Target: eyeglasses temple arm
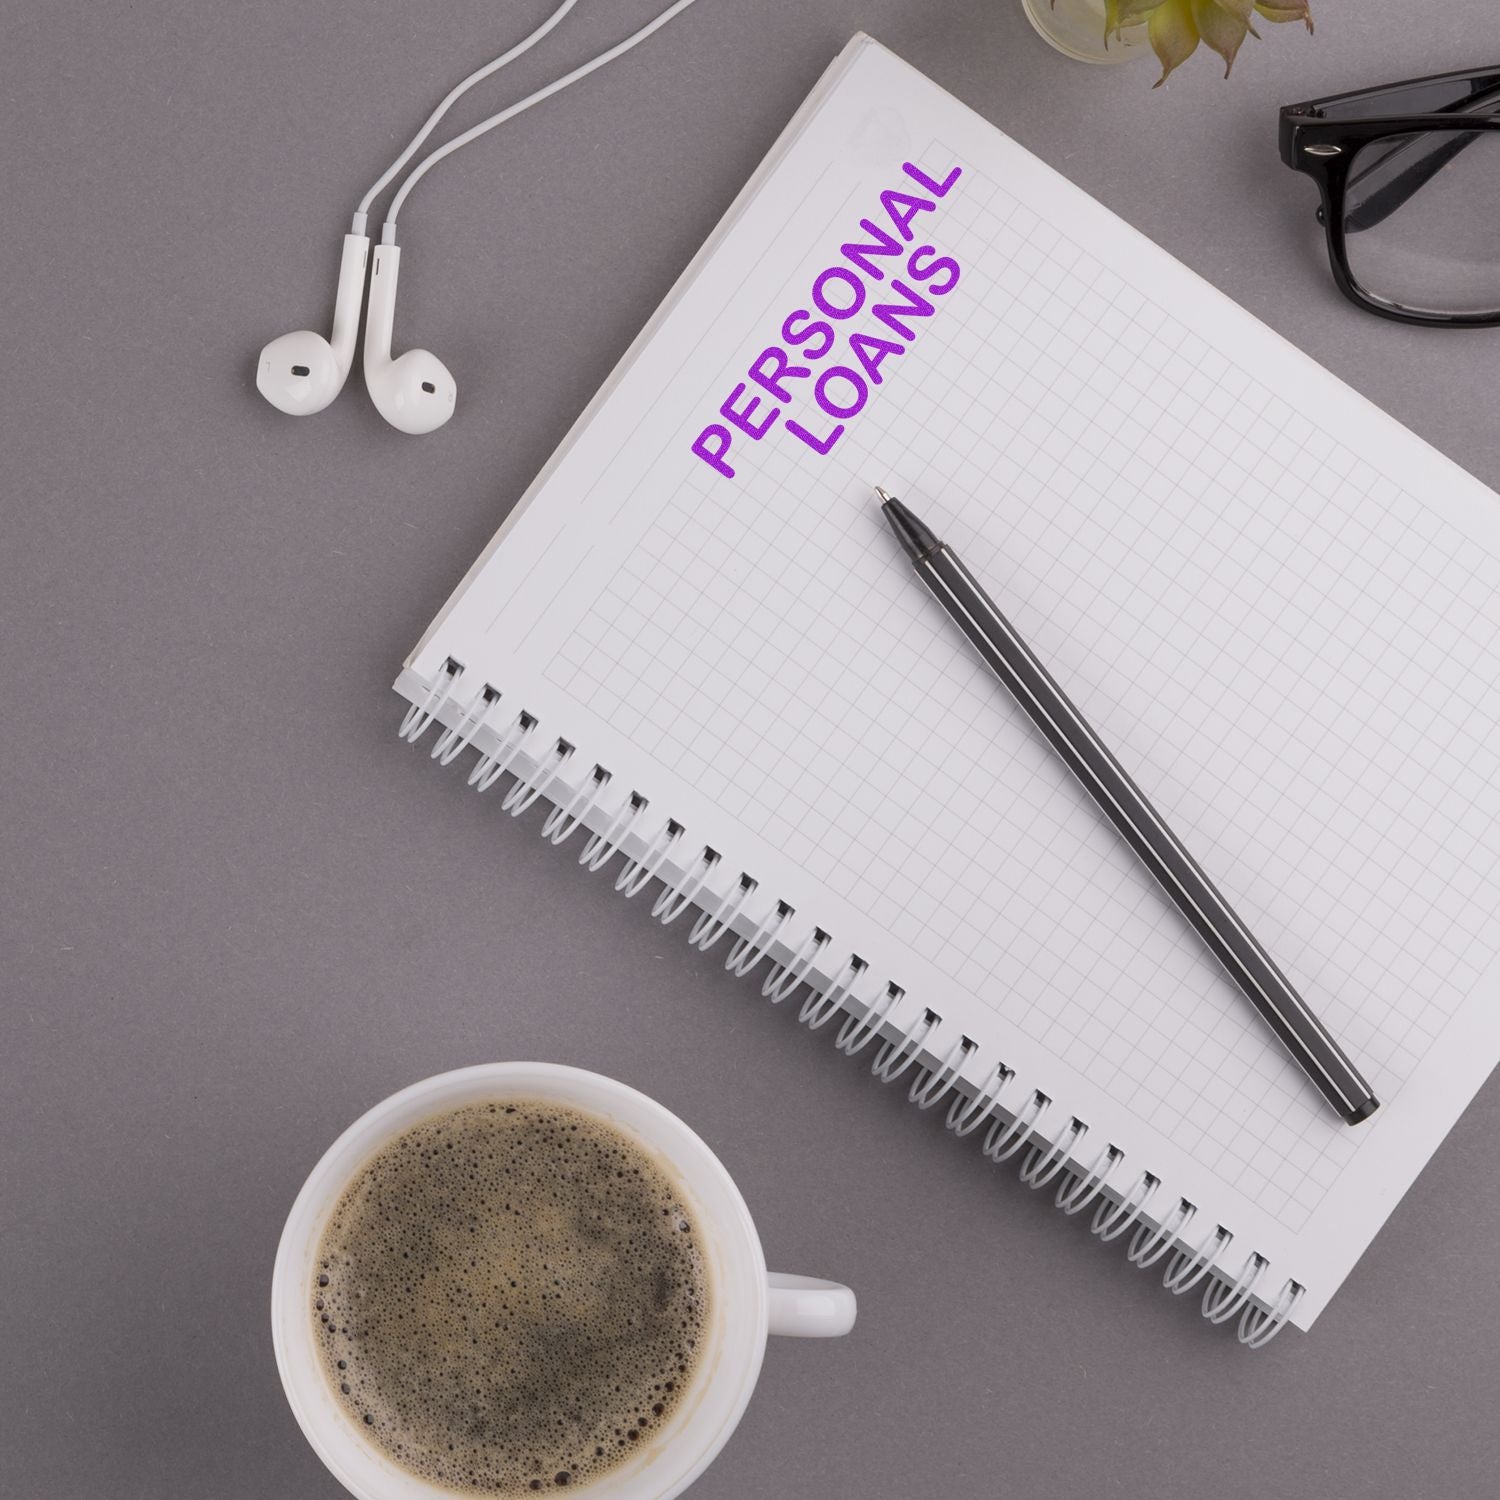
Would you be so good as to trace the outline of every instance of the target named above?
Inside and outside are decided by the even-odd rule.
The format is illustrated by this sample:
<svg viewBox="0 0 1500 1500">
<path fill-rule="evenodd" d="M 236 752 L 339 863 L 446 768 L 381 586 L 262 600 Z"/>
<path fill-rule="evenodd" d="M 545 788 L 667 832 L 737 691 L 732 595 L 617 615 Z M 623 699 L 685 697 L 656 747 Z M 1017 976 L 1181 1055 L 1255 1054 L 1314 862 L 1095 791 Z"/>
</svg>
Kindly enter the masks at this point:
<svg viewBox="0 0 1500 1500">
<path fill-rule="evenodd" d="M 1448 139 L 1405 167 L 1397 176 L 1362 200 L 1357 208 L 1345 214 L 1344 227 L 1346 233 L 1357 233 L 1377 226 L 1398 210 L 1484 132 L 1456 132 Z M 1371 172 L 1378 170 L 1378 166 L 1351 176 L 1348 184 L 1351 188 Z M 1384 166 L 1389 158 L 1378 165 Z"/>
<path fill-rule="evenodd" d="M 1484 132 L 1454 132 L 1452 136 L 1409 164 L 1394 178 L 1359 204 L 1358 208 L 1346 215 L 1344 227 L 1346 233 L 1355 233 L 1377 226 L 1403 205 Z M 1500 84 L 1494 84 L 1479 91 L 1444 113 L 1466 114 L 1491 112 L 1500 101 Z M 1375 166 L 1351 175 L 1348 186 L 1353 188 L 1365 177 L 1387 165 L 1396 153 L 1391 153 Z M 1414 149 L 1414 138 L 1399 148 L 1398 152 Z"/>
</svg>

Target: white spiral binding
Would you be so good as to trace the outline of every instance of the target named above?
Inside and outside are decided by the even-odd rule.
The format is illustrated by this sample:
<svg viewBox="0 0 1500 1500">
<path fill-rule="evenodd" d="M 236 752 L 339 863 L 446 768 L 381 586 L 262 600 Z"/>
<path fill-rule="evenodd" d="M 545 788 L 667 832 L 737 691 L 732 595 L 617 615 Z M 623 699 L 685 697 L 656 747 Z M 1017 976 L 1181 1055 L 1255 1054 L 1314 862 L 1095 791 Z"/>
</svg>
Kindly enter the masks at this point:
<svg viewBox="0 0 1500 1500">
<path fill-rule="evenodd" d="M 485 726 L 490 713 L 499 702 L 501 695 L 485 683 L 472 699 L 455 726 L 446 729 L 437 737 L 430 756 L 441 764 L 447 767 Z"/>
<path fill-rule="evenodd" d="M 480 793 L 488 791 L 511 766 L 527 743 L 536 724 L 522 712 L 507 731 L 505 739 L 494 753 L 481 756 L 469 773 L 468 784 Z"/>
<path fill-rule="evenodd" d="M 608 783 L 610 777 L 596 763 L 591 773 L 566 803 L 557 803 L 544 819 L 541 832 L 543 837 L 555 845 L 561 845 L 583 824 Z"/>
<path fill-rule="evenodd" d="M 879 1000 L 870 1004 L 862 1017 L 851 1012 L 845 1019 L 836 1035 L 834 1045 L 849 1057 L 857 1055 L 879 1033 L 884 1022 L 904 996 L 904 989 L 890 982 Z"/>
<path fill-rule="evenodd" d="M 1011 1158 L 1027 1144 L 1032 1132 L 1050 1105 L 1050 1099 L 1039 1091 L 1033 1090 L 1023 1107 L 1008 1122 L 998 1111 L 982 1146 L 983 1153 L 996 1165 Z"/>
<path fill-rule="evenodd" d="M 1183 1249 L 1176 1250 L 1163 1277 L 1163 1285 L 1175 1295 L 1180 1295 L 1192 1289 L 1209 1273 L 1221 1254 L 1228 1248 L 1233 1236 L 1221 1226 L 1216 1226 L 1191 1256 Z"/>
<path fill-rule="evenodd" d="M 452 685 L 463 669 L 449 658 L 444 662 L 421 704 L 414 704 L 405 712 L 397 734 L 404 740 L 414 745 L 446 700 Z"/>
<path fill-rule="evenodd" d="M 1006 1087 L 1014 1076 L 1014 1072 L 1002 1062 L 996 1064 L 987 1083 L 971 1097 L 966 1097 L 962 1091 L 955 1089 L 953 1101 L 950 1105 L 945 1126 L 961 1138 L 970 1134 L 990 1116 Z"/>
<path fill-rule="evenodd" d="M 1294 1280 L 1285 1281 L 1273 1301 L 1255 1296 L 1270 1263 L 1252 1251 L 1233 1278 L 1219 1267 L 1235 1236 L 1217 1223 L 1193 1249 L 1184 1238 L 1198 1207 L 1182 1197 L 1158 1219 L 1147 1216 L 1161 1181 L 1147 1170 L 1124 1178 L 1125 1151 L 1106 1141 L 1086 1168 L 1077 1152 L 1090 1130 L 1085 1121 L 1068 1114 L 1049 1135 L 1039 1128 L 1054 1101 L 1039 1089 L 1019 1086 L 1015 1070 L 997 1061 L 976 1089 L 962 1075 L 979 1046 L 962 1035 L 939 1060 L 926 1057 L 923 1044 L 942 1027 L 942 1017 L 925 1005 L 899 1024 L 895 1018 L 907 992 L 892 980 L 861 994 L 873 977 L 865 960 L 851 953 L 838 969 L 825 966 L 834 938 L 816 926 L 779 960 L 773 950 L 796 916 L 792 906 L 773 900 L 748 933 L 745 911 L 758 883 L 743 872 L 721 896 L 714 890 L 721 856 L 705 846 L 692 859 L 675 857 L 689 845 L 684 827 L 669 818 L 648 839 L 640 828 L 648 800 L 632 790 L 599 828 L 589 826 L 613 778 L 596 763 L 576 786 L 567 782 L 575 747 L 560 738 L 533 754 L 538 721 L 521 708 L 501 732 L 491 726 L 502 695 L 486 682 L 457 707 L 464 666 L 449 657 L 403 715 L 399 734 L 414 746 L 432 723 L 441 726 L 430 755 L 445 766 L 472 745 L 479 752 L 467 782 L 482 793 L 521 762 L 501 809 L 518 818 L 541 798 L 552 802 L 540 832 L 556 846 L 588 827 L 578 863 L 591 874 L 624 856 L 614 887 L 629 898 L 661 880 L 650 914 L 665 927 L 696 905 L 688 940 L 705 954 L 729 933 L 735 934 L 724 967 L 741 978 L 771 958 L 761 994 L 778 1005 L 807 987 L 796 1018 L 814 1032 L 842 1013 L 834 1044 L 851 1058 L 879 1038 L 871 1073 L 890 1083 L 917 1067 L 907 1098 L 924 1111 L 950 1098 L 944 1127 L 963 1138 L 988 1125 L 981 1149 L 996 1164 L 1027 1150 L 1018 1174 L 1034 1190 L 1058 1182 L 1055 1205 L 1068 1216 L 1095 1205 L 1089 1232 L 1107 1244 L 1134 1230 L 1126 1256 L 1143 1270 L 1170 1256 L 1162 1278 L 1166 1288 L 1179 1296 L 1206 1282 L 1201 1315 L 1217 1325 L 1239 1316 L 1238 1341 L 1250 1349 L 1263 1348 L 1290 1320 L 1306 1290 Z M 1130 1185 L 1120 1192 L 1110 1187 L 1117 1174 Z"/>
<path fill-rule="evenodd" d="M 1180 1198 L 1175 1208 L 1157 1226 L 1142 1223 L 1136 1230 L 1126 1253 L 1129 1260 L 1142 1270 L 1157 1263 L 1169 1252 L 1196 1215 L 1196 1206 Z"/>
<path fill-rule="evenodd" d="M 579 856 L 579 863 L 591 873 L 597 872 L 613 857 L 646 805 L 643 799 L 633 795 L 618 810 L 605 832 L 593 834 L 586 841 Z"/>
<path fill-rule="evenodd" d="M 1059 1186 L 1055 1201 L 1056 1206 L 1067 1215 L 1074 1216 L 1101 1194 L 1114 1170 L 1123 1159 L 1124 1153 L 1111 1143 L 1106 1145 L 1086 1173 L 1081 1174 L 1071 1170 Z"/>
<path fill-rule="evenodd" d="M 716 913 L 710 913 L 705 906 L 689 931 L 688 942 L 706 954 L 731 927 L 745 901 L 755 888 L 755 882 L 743 874 L 731 894 L 722 900 Z"/>
<path fill-rule="evenodd" d="M 796 956 L 786 964 L 773 967 L 762 985 L 762 995 L 774 1004 L 780 1004 L 792 994 L 808 977 L 829 940 L 828 934 L 815 927 L 808 936 Z"/>
<path fill-rule="evenodd" d="M 1125 1233 L 1137 1222 L 1156 1191 L 1158 1180 L 1150 1173 L 1142 1172 L 1128 1193 L 1115 1202 L 1102 1197 L 1091 1224 L 1091 1232 L 1107 1244 Z"/>
<path fill-rule="evenodd" d="M 662 888 L 651 908 L 651 913 L 663 926 L 670 925 L 691 905 L 709 878 L 718 861 L 718 855 L 706 847 L 702 852 L 696 866 L 684 866 L 684 872 L 675 883 L 663 882 Z"/>
<path fill-rule="evenodd" d="M 1211 1281 L 1205 1291 L 1201 1314 L 1209 1321 L 1216 1324 L 1226 1322 L 1247 1302 L 1265 1269 L 1266 1261 L 1258 1252 L 1252 1252 L 1247 1258 L 1244 1267 L 1235 1282 Z"/>
<path fill-rule="evenodd" d="M 614 883 L 615 890 L 630 899 L 640 893 L 658 873 L 682 833 L 680 825 L 668 820 L 656 836 L 646 854 L 638 860 L 627 860 Z"/>
<path fill-rule="evenodd" d="M 955 1083 L 969 1054 L 978 1045 L 965 1035 L 961 1035 L 938 1067 L 927 1071 L 914 1080 L 908 1093 L 908 1100 L 921 1110 L 927 1110 L 939 1102 Z"/>
<path fill-rule="evenodd" d="M 900 1040 L 885 1041 L 872 1063 L 871 1072 L 883 1082 L 893 1082 L 907 1071 L 921 1052 L 922 1044 L 941 1022 L 941 1017 L 929 1009 L 924 1012 L 917 1026 L 901 1033 Z"/>
<path fill-rule="evenodd" d="M 1035 1190 L 1044 1187 L 1063 1171 L 1075 1148 L 1089 1129 L 1075 1117 L 1066 1121 L 1044 1154 L 1039 1145 L 1032 1147 L 1019 1171 L 1020 1178 Z"/>
<path fill-rule="evenodd" d="M 783 904 L 779 904 L 763 918 L 750 938 L 739 937 L 731 946 L 724 967 L 736 977 L 746 977 L 767 954 L 776 934 L 794 914 L 793 909 Z"/>
<path fill-rule="evenodd" d="M 1284 1285 L 1273 1307 L 1268 1311 L 1255 1304 L 1247 1305 L 1241 1319 L 1237 1336 L 1242 1344 L 1253 1349 L 1263 1348 L 1285 1325 L 1304 1293 L 1304 1287 L 1290 1279 Z"/>
<path fill-rule="evenodd" d="M 867 968 L 857 955 L 851 954 L 837 980 L 830 983 L 821 991 L 810 987 L 808 998 L 802 1003 L 797 1020 L 813 1031 L 818 1030 L 839 1011 L 852 996 L 854 987 Z"/>
<path fill-rule="evenodd" d="M 502 810 L 518 818 L 541 796 L 548 791 L 572 755 L 572 747 L 559 739 L 545 761 L 539 763 L 528 776 L 519 774 L 501 802 Z"/>
</svg>

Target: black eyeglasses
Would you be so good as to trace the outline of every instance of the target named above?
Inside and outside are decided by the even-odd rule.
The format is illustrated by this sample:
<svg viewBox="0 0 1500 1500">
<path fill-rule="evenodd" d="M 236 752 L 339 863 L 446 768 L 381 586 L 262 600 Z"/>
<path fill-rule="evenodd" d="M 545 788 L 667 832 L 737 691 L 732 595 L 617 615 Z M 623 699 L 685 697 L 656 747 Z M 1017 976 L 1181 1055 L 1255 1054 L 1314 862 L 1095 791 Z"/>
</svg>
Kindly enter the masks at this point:
<svg viewBox="0 0 1500 1500">
<path fill-rule="evenodd" d="M 1285 107 L 1280 112 L 1280 151 L 1285 164 L 1317 181 L 1323 198 L 1318 217 L 1325 227 L 1334 278 L 1346 297 L 1380 316 L 1416 324 L 1473 327 L 1500 326 L 1500 67 L 1428 78 Z"/>
</svg>

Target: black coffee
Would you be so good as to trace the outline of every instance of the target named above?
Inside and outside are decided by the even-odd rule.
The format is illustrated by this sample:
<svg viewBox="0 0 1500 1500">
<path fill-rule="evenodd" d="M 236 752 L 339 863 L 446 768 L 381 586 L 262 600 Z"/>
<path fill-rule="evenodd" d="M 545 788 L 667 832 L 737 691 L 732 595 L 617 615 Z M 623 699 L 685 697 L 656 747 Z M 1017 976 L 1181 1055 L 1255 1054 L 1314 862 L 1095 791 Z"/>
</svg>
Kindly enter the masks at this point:
<svg viewBox="0 0 1500 1500">
<path fill-rule="evenodd" d="M 320 1243 L 312 1310 L 328 1381 L 367 1439 L 420 1478 L 460 1492 L 510 1496 L 583 1485 L 620 1463 L 670 1417 L 692 1379 L 710 1306 L 708 1278 L 699 1232 L 667 1172 L 632 1139 L 596 1116 L 544 1101 L 517 1099 L 461 1108 L 413 1127 L 371 1159 L 343 1193 Z"/>
</svg>

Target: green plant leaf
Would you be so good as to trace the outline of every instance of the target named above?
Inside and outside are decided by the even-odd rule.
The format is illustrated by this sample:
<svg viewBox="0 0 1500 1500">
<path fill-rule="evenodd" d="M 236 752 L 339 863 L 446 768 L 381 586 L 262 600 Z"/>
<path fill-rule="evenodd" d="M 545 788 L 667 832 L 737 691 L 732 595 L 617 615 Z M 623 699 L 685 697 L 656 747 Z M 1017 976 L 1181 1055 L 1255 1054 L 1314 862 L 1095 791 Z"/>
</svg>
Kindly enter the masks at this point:
<svg viewBox="0 0 1500 1500">
<path fill-rule="evenodd" d="M 1117 17 L 1117 26 L 1126 26 L 1141 23 L 1170 0 L 1116 0 L 1115 6 Z"/>
<path fill-rule="evenodd" d="M 1230 76 L 1234 61 L 1249 29 L 1249 17 L 1235 14 L 1233 8 L 1234 0 L 1193 0 L 1192 7 L 1193 20 L 1202 41 L 1225 60 L 1225 78 Z"/>
<path fill-rule="evenodd" d="M 1163 68 L 1162 74 L 1153 87 L 1160 87 L 1175 69 L 1197 49 L 1199 33 L 1193 17 L 1191 0 L 1163 0 L 1150 14 L 1148 34 L 1150 42 Z"/>
<path fill-rule="evenodd" d="M 1314 31 L 1314 24 L 1310 12 L 1309 0 L 1255 0 L 1254 10 L 1266 19 L 1274 23 L 1282 23 L 1302 21 L 1310 33 Z"/>
<path fill-rule="evenodd" d="M 1255 8 L 1256 0 L 1217 0 L 1218 6 L 1236 18 L 1244 21 L 1248 27 L 1252 19 Z"/>
</svg>

